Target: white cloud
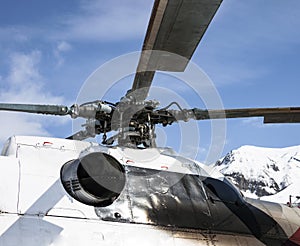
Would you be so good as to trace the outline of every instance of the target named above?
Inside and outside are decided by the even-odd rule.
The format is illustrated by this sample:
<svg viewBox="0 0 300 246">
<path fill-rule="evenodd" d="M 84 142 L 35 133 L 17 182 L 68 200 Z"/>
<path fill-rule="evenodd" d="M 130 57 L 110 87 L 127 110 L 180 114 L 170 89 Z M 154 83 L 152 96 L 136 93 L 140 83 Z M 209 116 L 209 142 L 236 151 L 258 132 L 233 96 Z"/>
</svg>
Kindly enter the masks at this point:
<svg viewBox="0 0 300 246">
<path fill-rule="evenodd" d="M 31 116 L 29 116 L 17 113 L 10 113 L 2 112 L 0 113 L 1 121 L 0 142 L 0 147 L 3 143 L 3 142 L 13 135 L 27 135 L 46 136 L 50 136 L 51 134 L 47 131 L 45 129 L 40 121 L 41 120 L 36 120 Z"/>
<path fill-rule="evenodd" d="M 6 87 L 0 91 L 0 101 L 3 103 L 7 102 L 14 103 L 29 103 L 60 104 L 64 101 L 62 97 L 57 97 L 46 91 L 43 82 L 43 78 L 38 69 L 41 61 L 41 51 L 33 51 L 29 54 L 19 53 L 13 53 L 10 57 L 10 65 L 9 74 L 6 76 L 2 76 L 1 82 L 6 84 Z M 31 114 L 12 113 L 2 112 L 0 114 L 1 119 L 0 142 L 1 143 L 11 136 L 16 134 L 33 135 L 50 135 L 52 134 L 45 129 L 51 124 L 63 124 L 66 120 L 60 118 L 54 121 L 52 116 L 45 119 L 46 116 L 39 116 Z"/>
<path fill-rule="evenodd" d="M 15 53 L 11 54 L 10 59 L 9 66 L 10 66 L 8 75 L 2 79 L 8 89 L 0 91 L 1 102 L 29 103 L 61 103 L 63 100 L 63 98 L 54 96 L 47 92 L 44 87 L 44 79 L 40 73 L 39 68 L 42 56 L 40 51 L 35 50 L 28 54 L 22 53 Z"/>
<path fill-rule="evenodd" d="M 20 89 L 26 87 L 31 84 L 35 81 L 37 81 L 41 79 L 41 77 L 37 68 L 37 65 L 40 61 L 41 57 L 41 53 L 38 51 L 34 51 L 29 54 L 30 55 L 19 53 L 13 53 L 10 57 L 10 69 L 9 74 L 7 78 L 7 81 L 11 87 L 15 90 Z"/>
<path fill-rule="evenodd" d="M 71 50 L 72 48 L 72 46 L 70 44 L 65 41 L 61 41 L 57 46 L 57 50 L 61 52 L 65 52 Z"/>
<path fill-rule="evenodd" d="M 57 66 L 59 67 L 63 65 L 65 60 L 64 59 L 63 54 L 71 50 L 72 48 L 72 47 L 68 42 L 64 41 L 60 41 L 57 45 L 53 52 L 54 54 L 55 59 L 56 57 L 57 62 Z"/>
<path fill-rule="evenodd" d="M 143 38 L 146 30 L 151 12 L 153 1 L 137 1 L 133 0 L 121 1 L 93 1 L 79 1 L 79 10 L 76 10 L 76 6 L 72 6 L 71 12 L 61 12 L 56 16 L 47 16 L 40 22 L 29 25 L 20 24 L 4 26 L 0 27 L 0 40 L 9 43 L 14 42 L 18 43 L 23 42 L 27 42 L 39 40 L 54 42 L 61 40 L 76 41 L 95 41 L 99 42 L 131 40 L 137 38 Z M 60 46 L 64 49 L 66 47 Z"/>
<path fill-rule="evenodd" d="M 9 42 L 13 42 L 22 43 L 27 42 L 31 39 L 29 38 L 32 34 L 33 36 L 33 31 L 36 32 L 37 32 L 37 30 L 30 28 L 22 26 L 7 26 L 3 27 L 4 26 L 0 27 L 0 39 L 3 43 L 4 41 Z"/>
<path fill-rule="evenodd" d="M 59 33 L 59 37 L 63 36 L 69 39 L 101 41 L 116 41 L 135 38 L 144 35 L 148 22 L 153 2 L 151 1 L 136 1 L 130 0 L 132 1 L 81 1 L 81 14 L 68 16 L 60 20 L 62 25 L 66 27 L 63 31 L 65 33 Z"/>
</svg>

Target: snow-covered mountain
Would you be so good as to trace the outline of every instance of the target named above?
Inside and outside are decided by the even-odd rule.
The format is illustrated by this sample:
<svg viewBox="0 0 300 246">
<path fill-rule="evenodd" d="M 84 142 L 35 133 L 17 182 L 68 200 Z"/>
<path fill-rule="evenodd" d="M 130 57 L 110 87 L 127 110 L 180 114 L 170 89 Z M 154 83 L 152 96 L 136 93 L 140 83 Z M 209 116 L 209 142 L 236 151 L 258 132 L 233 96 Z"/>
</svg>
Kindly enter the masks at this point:
<svg viewBox="0 0 300 246">
<path fill-rule="evenodd" d="M 256 198 L 259 197 L 264 200 L 286 203 L 289 199 L 289 196 L 292 195 L 294 201 L 296 196 L 300 196 L 300 146 L 297 146 L 285 148 L 267 148 L 251 146 L 244 146 L 230 152 L 223 158 L 213 165 L 222 173 L 230 178 L 233 183 L 238 186 L 245 196 Z"/>
</svg>

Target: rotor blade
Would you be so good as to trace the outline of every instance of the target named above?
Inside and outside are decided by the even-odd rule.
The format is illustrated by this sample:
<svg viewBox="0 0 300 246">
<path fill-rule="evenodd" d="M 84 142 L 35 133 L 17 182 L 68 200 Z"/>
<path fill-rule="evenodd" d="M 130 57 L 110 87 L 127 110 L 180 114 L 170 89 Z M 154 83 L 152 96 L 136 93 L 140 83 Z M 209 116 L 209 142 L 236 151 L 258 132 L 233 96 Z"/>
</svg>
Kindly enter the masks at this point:
<svg viewBox="0 0 300 246">
<path fill-rule="evenodd" d="M 68 137 L 65 139 L 74 140 L 84 140 L 91 137 L 95 137 L 91 135 L 85 130 L 80 130 L 82 131 L 79 131 Z"/>
<path fill-rule="evenodd" d="M 33 113 L 40 114 L 57 115 L 61 115 L 61 116 L 70 114 L 69 113 L 69 110 L 67 106 L 57 105 L 48 105 L 28 104 L 16 104 L 0 103 L 0 111 L 13 111 L 20 112 Z"/>
<path fill-rule="evenodd" d="M 175 71 L 177 72 L 184 71 L 187 65 L 212 19 L 223 0 L 156 0 L 152 12 L 144 42 L 141 55 L 132 88 L 129 92 L 133 92 L 138 89 L 145 88 L 137 93 L 138 100 L 144 100 L 147 96 L 156 70 L 169 71 Z M 187 59 L 170 60 L 170 55 L 158 55 L 162 53 L 152 52 L 152 50 L 169 52 L 186 58 Z"/>
<path fill-rule="evenodd" d="M 196 120 L 214 119 L 231 118 L 257 117 L 264 117 L 264 123 L 300 123 L 300 107 L 286 107 L 284 108 L 255 108 L 235 109 L 213 110 L 204 110 L 195 108 L 191 110 Z"/>
</svg>

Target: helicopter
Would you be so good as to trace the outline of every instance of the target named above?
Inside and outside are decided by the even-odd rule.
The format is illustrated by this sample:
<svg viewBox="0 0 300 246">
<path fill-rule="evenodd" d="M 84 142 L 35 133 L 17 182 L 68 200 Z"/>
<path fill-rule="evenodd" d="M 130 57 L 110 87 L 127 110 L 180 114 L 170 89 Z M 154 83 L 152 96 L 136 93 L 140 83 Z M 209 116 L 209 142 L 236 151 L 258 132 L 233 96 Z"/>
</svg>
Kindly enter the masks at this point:
<svg viewBox="0 0 300 246">
<path fill-rule="evenodd" d="M 171 245 L 300 245 L 300 210 L 286 205 L 268 202 L 244 197 L 237 188 L 219 172 L 196 161 L 178 155 L 170 148 L 157 147 L 155 127 L 159 125 L 166 126 L 190 120 L 207 120 L 252 117 L 263 117 L 265 123 L 300 123 L 300 107 L 274 108 L 208 109 L 193 108 L 184 110 L 177 102 L 171 102 L 168 106 L 160 108 L 155 100 L 146 100 L 156 71 L 165 70 L 180 72 L 185 70 L 197 46 L 222 2 L 221 0 L 174 1 L 156 0 L 153 7 L 136 74 L 131 89 L 117 102 L 110 102 L 99 100 L 69 106 L 59 105 L 17 104 L 0 103 L 0 110 L 62 116 L 85 119 L 84 128 L 65 139 L 29 136 L 13 136 L 5 143 L 0 160 L 2 170 L 0 191 L 2 195 L 0 206 L 0 245 L 135 245 L 139 244 L 148 245 L 158 244 Z M 81 141 L 97 135 L 102 135 L 102 144 Z M 113 136 L 107 137 L 110 132 L 115 132 Z M 178 109 L 171 108 L 174 104 Z"/>
</svg>

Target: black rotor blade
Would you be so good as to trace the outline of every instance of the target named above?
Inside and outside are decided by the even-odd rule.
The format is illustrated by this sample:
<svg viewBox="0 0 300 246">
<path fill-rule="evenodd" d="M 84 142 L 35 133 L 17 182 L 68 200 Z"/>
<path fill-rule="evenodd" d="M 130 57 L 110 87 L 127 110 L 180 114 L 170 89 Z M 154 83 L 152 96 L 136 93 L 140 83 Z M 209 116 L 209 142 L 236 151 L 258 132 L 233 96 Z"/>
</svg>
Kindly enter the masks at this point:
<svg viewBox="0 0 300 246">
<path fill-rule="evenodd" d="M 133 92 L 139 90 L 135 96 L 140 101 L 144 100 L 147 96 L 156 70 L 167 71 L 175 71 L 177 72 L 184 71 L 207 28 L 220 5 L 223 0 L 156 0 L 153 7 L 152 12 L 144 42 L 141 55 L 132 88 L 129 92 Z M 157 52 L 152 52 L 152 50 L 156 50 L 168 52 L 179 55 L 187 59 L 180 59 L 175 61 L 170 59 L 169 55 L 157 55 Z"/>
<path fill-rule="evenodd" d="M 70 114 L 67 106 L 59 105 L 49 105 L 29 104 L 14 104 L 4 103 L 0 103 L 0 111 L 9 111 L 22 112 L 40 114 L 56 115 L 60 115 L 62 116 Z"/>
<path fill-rule="evenodd" d="M 300 107 L 286 107 L 282 108 L 255 108 L 235 109 L 213 110 L 204 110 L 195 108 L 188 112 L 193 113 L 196 120 L 215 119 L 234 118 L 257 117 L 264 117 L 264 123 L 300 123 Z"/>
</svg>

